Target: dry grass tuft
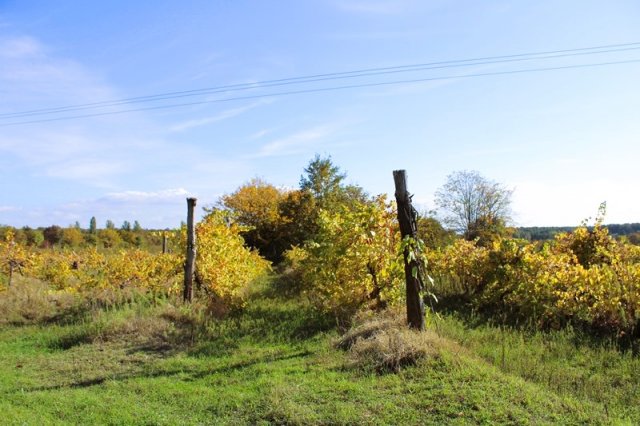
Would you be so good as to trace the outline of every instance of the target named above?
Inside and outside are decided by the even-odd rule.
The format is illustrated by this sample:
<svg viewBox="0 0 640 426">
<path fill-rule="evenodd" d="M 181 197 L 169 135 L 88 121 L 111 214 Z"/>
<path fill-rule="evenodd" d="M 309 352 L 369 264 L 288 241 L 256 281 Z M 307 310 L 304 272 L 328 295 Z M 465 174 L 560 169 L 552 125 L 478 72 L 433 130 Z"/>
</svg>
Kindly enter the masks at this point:
<svg viewBox="0 0 640 426">
<path fill-rule="evenodd" d="M 353 326 L 339 340 L 334 343 L 336 347 L 343 350 L 350 350 L 358 340 L 363 340 L 370 339 L 382 330 L 393 328 L 403 327 L 405 323 L 404 319 L 399 315 L 391 311 L 384 311 L 375 315 L 369 311 L 358 313 L 353 320 Z"/>
<path fill-rule="evenodd" d="M 379 373 L 388 372 L 398 372 L 402 367 L 416 365 L 421 359 L 438 357 L 440 353 L 438 343 L 439 337 L 431 331 L 420 332 L 411 330 L 404 328 L 393 328 L 380 330 L 369 339 L 360 339 L 355 342 L 350 351 L 356 364 L 365 367 L 371 367 Z"/>
<path fill-rule="evenodd" d="M 82 344 L 94 344 L 125 348 L 137 351 L 153 352 L 165 355 L 173 351 L 185 349 L 193 343 L 193 335 L 184 319 L 180 318 L 175 307 L 171 305 L 166 305 L 161 307 L 146 309 L 139 311 L 134 309 L 108 312 L 102 311 L 95 311 L 82 322 L 77 324 L 70 332 L 54 338 L 51 343 L 52 347 L 66 350 Z"/>
<path fill-rule="evenodd" d="M 171 323 L 156 316 L 145 316 L 136 315 L 123 318 L 107 323 L 104 327 L 97 327 L 92 337 L 92 342 L 126 342 L 129 344 L 162 344 L 167 343 L 168 337 L 171 330 Z"/>
<path fill-rule="evenodd" d="M 18 277 L 11 286 L 0 292 L 0 324 L 8 324 L 21 325 L 48 322 L 78 313 L 82 308 L 82 301 L 76 295 L 60 292 L 52 292 L 47 284 L 38 280 Z"/>
<path fill-rule="evenodd" d="M 406 366 L 416 365 L 420 360 L 439 357 L 442 349 L 451 346 L 452 342 L 442 338 L 433 331 L 429 330 L 422 332 L 409 329 L 406 324 L 404 316 L 397 312 L 387 311 L 375 315 L 367 314 L 355 319 L 356 325 L 336 342 L 335 346 L 344 350 L 348 350 L 353 363 L 360 368 L 371 369 L 379 373 L 396 372 Z"/>
</svg>

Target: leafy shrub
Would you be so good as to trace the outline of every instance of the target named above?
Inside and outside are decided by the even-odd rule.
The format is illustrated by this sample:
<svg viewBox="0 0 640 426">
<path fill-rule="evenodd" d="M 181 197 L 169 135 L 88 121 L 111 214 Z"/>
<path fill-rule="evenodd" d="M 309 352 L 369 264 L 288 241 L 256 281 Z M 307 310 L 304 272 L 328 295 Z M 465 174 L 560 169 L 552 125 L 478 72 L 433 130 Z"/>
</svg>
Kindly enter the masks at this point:
<svg viewBox="0 0 640 426">
<path fill-rule="evenodd" d="M 315 239 L 306 243 L 302 249 L 296 249 L 286 255 L 299 268 L 304 284 L 304 292 L 315 305 L 323 311 L 333 313 L 339 321 L 347 319 L 364 303 L 371 302 L 379 308 L 400 299 L 404 273 L 403 264 L 398 255 L 400 247 L 400 237 L 395 220 L 395 212 L 382 196 L 370 202 L 359 202 L 349 206 L 343 206 L 335 211 L 322 210 L 319 214 L 318 230 Z"/>
<path fill-rule="evenodd" d="M 197 242 L 198 247 L 196 256 L 197 272 L 197 277 L 213 304 L 218 306 L 221 314 L 228 309 L 241 308 L 245 303 L 249 284 L 270 271 L 270 264 L 255 251 L 249 249 L 244 246 L 244 241 L 240 234 L 243 228 L 233 223 L 228 222 L 225 212 L 216 210 L 210 213 L 196 226 Z"/>
<path fill-rule="evenodd" d="M 438 280 L 440 292 L 448 293 L 460 292 L 471 296 L 473 304 L 478 308 L 500 318 L 536 323 L 539 327 L 559 327 L 569 322 L 612 332 L 618 336 L 637 333 L 640 320 L 640 250 L 635 246 L 615 240 L 598 224 L 591 230 L 583 226 L 570 233 L 558 234 L 552 242 L 540 246 L 513 239 L 497 239 L 489 248 L 479 247 L 471 243 L 459 241 L 444 249 L 430 252 L 430 272 Z"/>
<path fill-rule="evenodd" d="M 436 283 L 436 287 L 441 294 L 458 293 L 469 295 L 480 292 L 485 282 L 488 266 L 489 249 L 477 246 L 474 242 L 461 239 L 457 239 L 454 243 L 443 248 L 428 251 L 427 255 L 430 273 Z"/>
</svg>

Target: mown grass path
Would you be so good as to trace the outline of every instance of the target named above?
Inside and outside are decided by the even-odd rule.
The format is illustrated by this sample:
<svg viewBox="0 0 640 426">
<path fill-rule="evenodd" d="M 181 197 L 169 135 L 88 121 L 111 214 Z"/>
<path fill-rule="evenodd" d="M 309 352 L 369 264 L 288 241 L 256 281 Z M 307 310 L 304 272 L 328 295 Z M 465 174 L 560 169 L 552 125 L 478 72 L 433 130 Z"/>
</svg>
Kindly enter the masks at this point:
<svg viewBox="0 0 640 426">
<path fill-rule="evenodd" d="M 348 353 L 333 348 L 332 342 L 337 336 L 330 320 L 318 315 L 298 299 L 284 299 L 262 292 L 254 295 L 245 312 L 239 316 L 202 325 L 192 322 L 178 308 L 137 306 L 96 314 L 80 322 L 63 325 L 23 326 L 1 326 L 0 331 L 0 424 L 387 424 L 632 424 L 634 419 L 590 399 L 575 397 L 566 392 L 554 392 L 540 383 L 527 381 L 518 374 L 505 373 L 472 351 L 453 343 L 442 348 L 439 356 L 427 359 L 396 374 L 379 374 L 353 365 Z"/>
</svg>

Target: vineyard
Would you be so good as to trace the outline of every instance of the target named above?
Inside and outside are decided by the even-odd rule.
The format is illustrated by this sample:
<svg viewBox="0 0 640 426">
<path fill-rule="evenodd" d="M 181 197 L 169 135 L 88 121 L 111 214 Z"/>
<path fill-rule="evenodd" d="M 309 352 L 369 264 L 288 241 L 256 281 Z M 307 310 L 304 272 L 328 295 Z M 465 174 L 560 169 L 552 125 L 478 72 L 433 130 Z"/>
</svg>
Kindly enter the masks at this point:
<svg viewBox="0 0 640 426">
<path fill-rule="evenodd" d="M 604 205 L 593 226 L 584 225 L 542 243 L 513 238 L 508 227 L 491 225 L 467 239 L 447 231 L 432 217 L 417 218 L 419 240 L 410 243 L 401 237 L 395 203 L 382 196 L 368 196 L 361 188 L 343 184 L 344 175 L 327 159 L 317 158 L 309 164 L 299 190 L 282 190 L 256 179 L 223 197 L 195 227 L 197 245 L 194 301 L 182 301 L 187 227 L 168 232 L 173 249 L 169 254 L 138 247 L 98 245 L 80 237 L 76 245 L 40 246 L 19 241 L 14 230 L 6 228 L 0 247 L 0 343 L 11 355 L 0 366 L 8 375 L 0 387 L 8 396 L 13 386 L 40 387 L 44 405 L 57 404 L 56 389 L 62 389 L 68 397 L 88 398 L 84 389 L 90 385 L 110 394 L 125 386 L 143 386 L 145 394 L 155 392 L 146 381 L 159 377 L 171 392 L 182 392 L 173 381 L 194 380 L 211 404 L 212 393 L 204 388 L 220 383 L 226 387 L 210 418 L 196 407 L 193 422 L 174 410 L 165 421 L 153 414 L 158 400 L 138 402 L 151 423 L 208 422 L 217 417 L 232 424 L 236 413 L 245 423 L 335 423 L 370 422 L 422 422 L 422 415 L 433 415 L 433 422 L 462 417 L 469 421 L 594 422 L 640 421 L 637 367 L 640 337 L 640 247 L 610 236 L 604 224 Z M 401 311 L 405 303 L 406 253 L 420 266 L 411 273 L 424 279 L 422 294 L 426 309 L 427 331 L 408 331 Z M 108 375 L 91 384 L 98 372 L 81 365 L 76 382 L 68 382 L 63 372 L 68 370 L 60 350 L 103 363 Z M 384 395 L 416 391 L 424 401 L 403 402 L 393 409 L 376 401 Z M 50 351 L 59 383 L 49 387 L 38 374 L 39 362 Z M 14 395 L 0 406 L 18 423 L 25 420 L 22 397 Z M 117 415 L 102 407 L 104 417 L 91 417 L 84 407 L 68 422 L 103 421 Z M 303 394 L 317 402 L 307 411 L 286 377 L 297 380 Z M 351 412 L 346 402 L 357 399 L 360 391 L 372 398 Z M 20 340 L 37 354 L 22 353 L 13 345 Z M 581 362 L 567 376 L 566 362 Z M 270 391 L 265 395 L 254 394 L 265 382 Z M 187 404 L 197 407 L 204 402 L 188 397 Z M 26 376 L 16 370 L 31 361 Z M 533 366 L 516 360 L 522 356 L 536 362 Z M 102 359 L 105 350 L 121 360 Z M 66 420 L 49 410 L 49 420 Z M 222 370 L 203 366 L 207 358 Z M 485 392 L 493 392 L 496 399 L 482 400 Z M 233 380 L 239 381 L 247 393 L 233 387 Z M 342 401 L 326 393 L 343 392 Z M 539 391 L 551 394 L 547 399 L 535 396 Z M 449 405 L 437 406 L 437 394 Z M 264 381 L 254 383 L 243 371 Z M 317 383 L 303 372 L 313 370 Z M 123 422 L 139 423 L 134 416 Z M 469 389 L 459 388 L 467 380 Z"/>
</svg>

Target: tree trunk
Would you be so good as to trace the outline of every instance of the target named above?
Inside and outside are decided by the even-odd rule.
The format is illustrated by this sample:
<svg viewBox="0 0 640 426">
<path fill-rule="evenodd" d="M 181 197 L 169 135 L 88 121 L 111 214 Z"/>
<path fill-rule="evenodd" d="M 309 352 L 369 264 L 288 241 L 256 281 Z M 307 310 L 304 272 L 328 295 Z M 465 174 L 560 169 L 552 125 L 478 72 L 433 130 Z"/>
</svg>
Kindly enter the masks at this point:
<svg viewBox="0 0 640 426">
<path fill-rule="evenodd" d="M 409 260 L 409 250 L 405 248 L 404 255 L 404 264 L 406 283 L 406 297 L 407 319 L 410 328 L 421 330 L 425 330 L 425 316 L 424 305 L 420 293 L 424 287 L 420 273 L 414 274 L 413 271 L 419 271 L 419 266 L 416 260 Z M 416 238 L 417 232 L 416 212 L 411 203 L 411 197 L 407 189 L 406 170 L 395 170 L 393 174 L 395 185 L 395 195 L 397 203 L 398 220 L 402 237 Z"/>
<path fill-rule="evenodd" d="M 196 241 L 194 217 L 194 208 L 196 204 L 196 198 L 187 198 L 188 209 L 187 222 L 187 240 L 186 255 L 183 298 L 185 302 L 191 302 L 193 297 L 193 282 L 195 269 L 196 249 Z"/>
</svg>

